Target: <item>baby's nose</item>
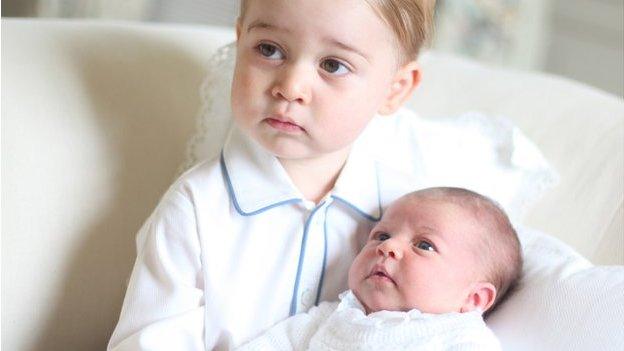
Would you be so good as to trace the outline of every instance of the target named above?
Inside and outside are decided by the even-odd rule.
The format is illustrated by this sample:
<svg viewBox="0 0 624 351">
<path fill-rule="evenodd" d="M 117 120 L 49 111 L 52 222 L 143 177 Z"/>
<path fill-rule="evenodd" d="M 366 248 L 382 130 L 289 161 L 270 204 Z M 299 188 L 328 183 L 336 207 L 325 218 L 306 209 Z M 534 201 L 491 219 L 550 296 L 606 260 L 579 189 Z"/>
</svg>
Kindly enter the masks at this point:
<svg viewBox="0 0 624 351">
<path fill-rule="evenodd" d="M 401 249 L 394 239 L 389 239 L 382 242 L 379 246 L 378 244 L 377 250 L 378 254 L 384 257 L 389 257 L 395 259 L 402 259 L 402 253 Z"/>
</svg>

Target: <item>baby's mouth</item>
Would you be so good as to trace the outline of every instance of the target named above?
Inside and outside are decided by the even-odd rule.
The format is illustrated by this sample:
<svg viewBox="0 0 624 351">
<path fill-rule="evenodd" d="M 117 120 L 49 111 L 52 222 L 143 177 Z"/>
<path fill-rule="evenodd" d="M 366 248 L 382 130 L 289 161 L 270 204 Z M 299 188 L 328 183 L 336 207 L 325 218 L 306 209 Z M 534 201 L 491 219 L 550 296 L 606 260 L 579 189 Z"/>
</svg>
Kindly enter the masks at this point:
<svg viewBox="0 0 624 351">
<path fill-rule="evenodd" d="M 396 283 L 383 267 L 375 267 L 371 273 L 367 278 L 379 281 L 393 283 L 391 284 L 396 285 Z"/>
</svg>

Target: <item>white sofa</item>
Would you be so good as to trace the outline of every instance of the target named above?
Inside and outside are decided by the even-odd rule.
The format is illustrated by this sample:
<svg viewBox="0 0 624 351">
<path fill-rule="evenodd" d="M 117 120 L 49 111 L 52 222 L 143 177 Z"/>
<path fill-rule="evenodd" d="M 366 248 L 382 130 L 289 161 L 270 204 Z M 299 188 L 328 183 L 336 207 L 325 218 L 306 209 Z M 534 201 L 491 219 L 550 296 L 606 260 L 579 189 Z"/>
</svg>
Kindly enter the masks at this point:
<svg viewBox="0 0 624 351">
<path fill-rule="evenodd" d="M 200 101 L 197 90 L 206 72 L 207 59 L 216 48 L 234 39 L 231 29 L 199 26 L 154 25 L 82 21 L 2 20 L 2 348 L 6 350 L 103 350 L 118 317 L 127 279 L 135 256 L 134 236 L 176 174 L 184 158 L 186 142 L 193 133 Z M 560 238 L 596 264 L 624 264 L 624 105 L 622 99 L 564 79 L 536 74 L 491 68 L 454 57 L 430 55 L 423 59 L 424 81 L 409 105 L 425 116 L 442 116 L 472 110 L 509 116 L 537 144 L 559 173 L 562 181 L 527 214 L 526 223 Z"/>
</svg>

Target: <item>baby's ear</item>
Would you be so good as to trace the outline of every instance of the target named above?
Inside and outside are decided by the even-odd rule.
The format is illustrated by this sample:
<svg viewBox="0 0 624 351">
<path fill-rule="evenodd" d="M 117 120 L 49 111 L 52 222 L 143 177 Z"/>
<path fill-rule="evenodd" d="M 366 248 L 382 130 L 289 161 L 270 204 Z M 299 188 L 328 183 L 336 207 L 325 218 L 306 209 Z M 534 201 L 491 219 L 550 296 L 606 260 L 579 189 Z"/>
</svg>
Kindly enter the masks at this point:
<svg viewBox="0 0 624 351">
<path fill-rule="evenodd" d="M 421 74 L 419 65 L 416 61 L 412 61 L 399 68 L 392 82 L 389 93 L 378 112 L 381 115 L 387 115 L 395 112 L 411 95 L 420 82 Z"/>
<path fill-rule="evenodd" d="M 492 284 L 488 282 L 478 282 L 472 286 L 466 299 L 460 310 L 461 313 L 477 310 L 477 309 L 483 312 L 487 311 L 493 304 L 495 300 L 497 294 L 496 287 Z"/>
</svg>

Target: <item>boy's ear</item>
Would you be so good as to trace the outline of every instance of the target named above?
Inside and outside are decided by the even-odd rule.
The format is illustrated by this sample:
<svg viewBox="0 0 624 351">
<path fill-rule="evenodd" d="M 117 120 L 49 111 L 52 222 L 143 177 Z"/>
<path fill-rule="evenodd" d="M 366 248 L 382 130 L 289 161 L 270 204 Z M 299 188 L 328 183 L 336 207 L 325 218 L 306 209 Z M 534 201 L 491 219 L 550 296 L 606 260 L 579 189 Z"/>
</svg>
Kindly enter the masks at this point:
<svg viewBox="0 0 624 351">
<path fill-rule="evenodd" d="M 236 38 L 237 42 L 239 40 L 242 26 L 241 19 L 239 16 L 236 21 Z"/>
<path fill-rule="evenodd" d="M 411 95 L 420 82 L 421 77 L 420 66 L 416 61 L 411 61 L 400 68 L 395 75 L 390 88 L 390 92 L 383 103 L 378 112 L 381 115 L 387 115 L 395 112 Z"/>
<path fill-rule="evenodd" d="M 469 291 L 469 293 L 465 301 L 460 310 L 461 313 L 473 311 L 477 309 L 483 312 L 487 311 L 493 304 L 495 300 L 497 294 L 496 287 L 492 284 L 488 282 L 480 282 L 474 284 Z"/>
</svg>

